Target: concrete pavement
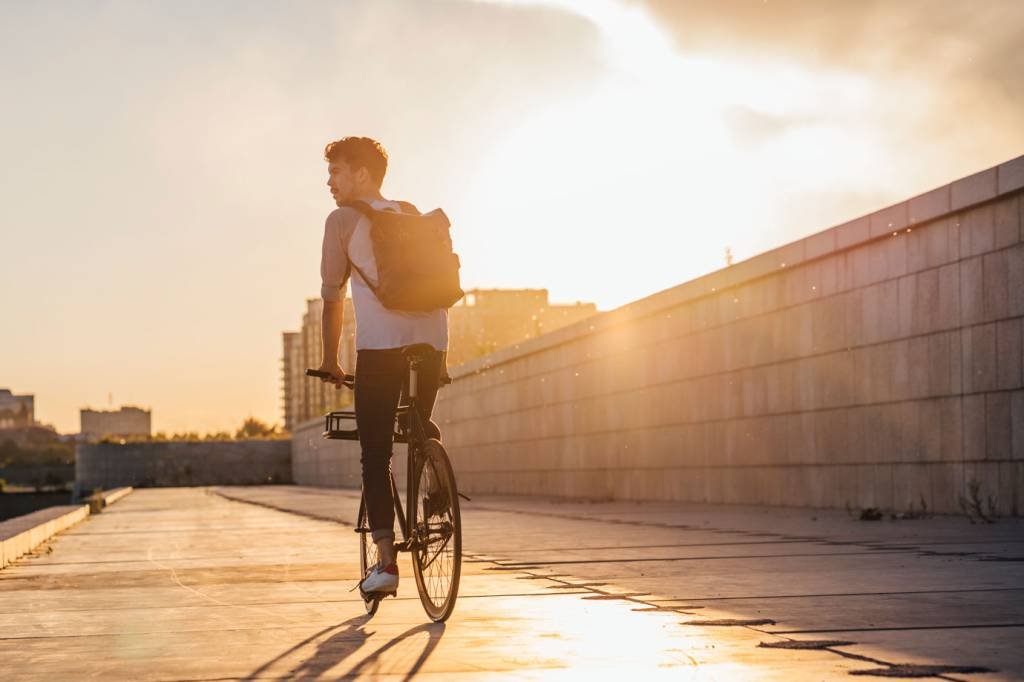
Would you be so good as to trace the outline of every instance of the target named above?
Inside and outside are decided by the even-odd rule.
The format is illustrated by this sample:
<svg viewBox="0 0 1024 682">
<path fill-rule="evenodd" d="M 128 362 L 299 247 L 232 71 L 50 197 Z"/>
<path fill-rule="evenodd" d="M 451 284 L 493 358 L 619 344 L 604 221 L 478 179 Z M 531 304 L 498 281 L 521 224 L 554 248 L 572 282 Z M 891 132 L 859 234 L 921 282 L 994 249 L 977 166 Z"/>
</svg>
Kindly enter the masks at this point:
<svg viewBox="0 0 1024 682">
<path fill-rule="evenodd" d="M 409 563 L 403 560 L 400 597 L 384 601 L 378 614 L 368 620 L 352 587 L 358 579 L 357 537 L 350 528 L 359 498 L 351 491 L 273 486 L 244 488 L 140 490 L 0 572 L 0 649 L 7 679 L 112 679 L 173 680 L 392 678 L 609 679 L 640 674 L 658 679 L 842 679 L 851 674 L 941 674 L 943 679 L 1019 679 L 1024 677 L 1024 656 L 1019 645 L 1024 627 L 1024 534 L 1018 521 L 978 527 L 953 518 L 867 523 L 834 513 L 657 504 L 569 504 L 517 498 L 477 498 L 463 506 L 466 556 L 460 600 L 448 624 L 429 624 L 418 601 Z M 764 648 L 793 641 L 842 641 L 823 650 Z"/>
</svg>

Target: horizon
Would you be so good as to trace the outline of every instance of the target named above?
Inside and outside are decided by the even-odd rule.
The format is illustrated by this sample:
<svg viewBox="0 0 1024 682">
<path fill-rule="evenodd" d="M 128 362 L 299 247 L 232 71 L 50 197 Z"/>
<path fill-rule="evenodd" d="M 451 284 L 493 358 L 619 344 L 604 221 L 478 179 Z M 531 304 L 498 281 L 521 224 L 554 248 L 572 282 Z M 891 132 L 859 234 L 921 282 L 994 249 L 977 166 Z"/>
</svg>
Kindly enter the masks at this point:
<svg viewBox="0 0 1024 682">
<path fill-rule="evenodd" d="M 10 161 L 0 191 L 6 245 L 0 277 L 5 324 L 0 387 L 35 396 L 36 417 L 65 433 L 77 431 L 79 408 L 127 405 L 153 410 L 153 432 L 232 431 L 248 416 L 279 424 L 281 333 L 298 328 L 306 298 L 317 298 L 323 220 L 334 206 L 325 184 L 323 144 L 348 134 L 380 139 L 391 156 L 383 194 L 446 210 L 463 264 L 463 288 L 547 288 L 552 303 L 582 301 L 607 311 L 724 267 L 725 248 L 742 260 L 1013 158 L 1024 152 L 1023 57 L 1010 49 L 1024 24 L 1024 9 L 1013 3 L 944 3 L 918 25 L 904 23 L 918 5 L 824 3 L 818 13 L 778 2 L 767 14 L 738 3 L 725 22 L 700 1 L 684 8 L 670 2 L 406 2 L 309 3 L 292 9 L 255 1 L 242 16 L 225 5 L 109 2 L 53 7 L 11 6 L 2 33 L 0 72 L 16 97 L 0 115 Z M 852 14 L 863 19 L 861 38 L 874 29 L 891 41 L 831 40 Z M 787 41 L 787 25 L 809 29 Z"/>
</svg>

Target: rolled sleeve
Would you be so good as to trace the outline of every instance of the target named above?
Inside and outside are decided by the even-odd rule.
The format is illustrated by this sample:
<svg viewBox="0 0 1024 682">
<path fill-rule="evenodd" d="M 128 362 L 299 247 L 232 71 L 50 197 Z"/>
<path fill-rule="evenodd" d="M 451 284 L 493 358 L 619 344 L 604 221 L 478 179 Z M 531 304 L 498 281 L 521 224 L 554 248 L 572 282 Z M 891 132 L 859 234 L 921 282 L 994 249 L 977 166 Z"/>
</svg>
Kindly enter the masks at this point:
<svg viewBox="0 0 1024 682">
<path fill-rule="evenodd" d="M 342 300 L 344 293 L 344 288 L 348 280 L 350 267 L 342 232 L 342 226 L 338 211 L 334 211 L 330 214 L 325 222 L 321 259 L 321 298 L 326 301 L 335 301 Z"/>
</svg>

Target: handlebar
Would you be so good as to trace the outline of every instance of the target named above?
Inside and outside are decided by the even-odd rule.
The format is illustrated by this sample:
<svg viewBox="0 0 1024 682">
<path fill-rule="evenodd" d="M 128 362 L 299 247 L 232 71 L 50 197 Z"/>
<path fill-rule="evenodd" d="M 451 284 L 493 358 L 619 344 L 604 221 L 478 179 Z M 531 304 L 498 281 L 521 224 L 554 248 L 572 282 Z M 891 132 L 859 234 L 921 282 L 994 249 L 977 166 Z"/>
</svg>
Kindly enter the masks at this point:
<svg viewBox="0 0 1024 682">
<path fill-rule="evenodd" d="M 329 373 L 307 368 L 304 373 L 308 376 L 328 380 L 334 379 L 334 376 Z M 343 379 L 342 384 L 350 388 L 354 388 L 355 380 L 355 375 L 349 374 L 345 374 Z M 451 384 L 453 380 L 446 372 L 439 378 L 439 385 L 443 386 Z"/>
<path fill-rule="evenodd" d="M 335 380 L 334 376 L 327 372 L 311 369 L 306 369 L 305 372 L 306 376 L 314 377 L 326 380 Z M 355 376 L 351 374 L 345 374 L 342 380 L 342 384 L 350 388 L 354 388 Z"/>
</svg>

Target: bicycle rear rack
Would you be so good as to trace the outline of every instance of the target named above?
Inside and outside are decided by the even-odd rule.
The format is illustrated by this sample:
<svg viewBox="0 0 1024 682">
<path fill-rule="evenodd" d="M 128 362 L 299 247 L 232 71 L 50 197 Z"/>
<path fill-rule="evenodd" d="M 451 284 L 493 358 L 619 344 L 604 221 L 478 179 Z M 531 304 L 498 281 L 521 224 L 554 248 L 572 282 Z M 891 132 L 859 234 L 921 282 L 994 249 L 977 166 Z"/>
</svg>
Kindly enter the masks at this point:
<svg viewBox="0 0 1024 682">
<path fill-rule="evenodd" d="M 335 411 L 328 413 L 325 417 L 325 430 L 321 436 L 326 439 L 359 441 L 358 430 L 355 426 L 355 412 L 351 410 L 344 411 Z M 394 443 L 408 443 L 405 415 L 408 407 L 403 405 L 398 408 L 394 438 Z"/>
</svg>

